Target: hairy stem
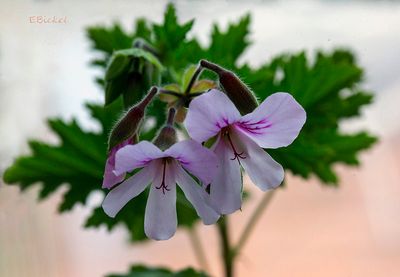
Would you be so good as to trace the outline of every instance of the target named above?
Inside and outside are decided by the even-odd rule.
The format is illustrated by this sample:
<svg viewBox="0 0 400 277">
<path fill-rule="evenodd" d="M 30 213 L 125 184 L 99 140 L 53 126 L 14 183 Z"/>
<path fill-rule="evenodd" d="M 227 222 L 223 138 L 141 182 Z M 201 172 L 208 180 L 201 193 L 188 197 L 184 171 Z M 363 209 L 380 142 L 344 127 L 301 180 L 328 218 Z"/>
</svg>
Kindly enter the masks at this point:
<svg viewBox="0 0 400 277">
<path fill-rule="evenodd" d="M 228 229 L 228 218 L 229 217 L 225 216 L 218 221 L 217 225 L 220 237 L 220 239 L 223 263 L 224 265 L 225 277 L 233 277 L 234 267 L 234 257 L 230 241 Z"/>
<path fill-rule="evenodd" d="M 239 240 L 233 251 L 234 255 L 237 255 L 243 247 L 244 245 L 247 241 L 250 235 L 256 224 L 260 218 L 263 212 L 266 208 L 275 194 L 275 190 L 272 190 L 264 195 L 263 197 L 254 211 L 249 220 L 239 239 Z"/>
<path fill-rule="evenodd" d="M 200 266 L 204 271 L 209 272 L 209 268 L 205 253 L 203 248 L 199 237 L 197 231 L 196 227 L 194 227 L 189 229 L 189 234 L 190 240 L 192 244 L 193 249 Z"/>
</svg>

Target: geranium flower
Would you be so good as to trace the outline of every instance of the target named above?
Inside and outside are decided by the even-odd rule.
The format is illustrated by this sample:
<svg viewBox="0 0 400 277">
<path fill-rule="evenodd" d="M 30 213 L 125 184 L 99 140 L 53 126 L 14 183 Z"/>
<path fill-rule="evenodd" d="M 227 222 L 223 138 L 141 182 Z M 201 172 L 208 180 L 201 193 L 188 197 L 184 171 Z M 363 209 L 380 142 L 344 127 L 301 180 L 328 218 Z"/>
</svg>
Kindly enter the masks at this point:
<svg viewBox="0 0 400 277">
<path fill-rule="evenodd" d="M 187 199 L 191 202 L 197 213 L 205 224 L 213 224 L 218 220 L 219 214 L 210 207 L 207 200 L 209 196 L 188 173 L 193 175 L 203 182 L 210 183 L 217 172 L 217 159 L 214 153 L 193 140 L 187 140 L 176 143 L 163 152 L 151 142 L 143 141 L 135 145 L 128 145 L 117 151 L 116 156 L 114 173 L 118 176 L 127 172 L 141 168 L 141 170 L 109 192 L 103 202 L 102 206 L 106 214 L 113 217 L 133 198 L 140 194 L 150 185 L 150 189 L 145 214 L 144 230 L 148 237 L 157 240 L 164 240 L 170 238 L 175 233 L 177 226 L 176 201 L 176 183 L 180 186 Z"/>
<path fill-rule="evenodd" d="M 190 103 L 188 113 L 184 123 L 191 138 L 199 142 L 203 142 L 217 135 L 217 140 L 211 148 L 219 158 L 220 166 L 217 174 L 210 186 L 210 195 L 213 207 L 221 214 L 229 214 L 241 208 L 241 198 L 242 184 L 240 168 L 242 166 L 248 174 L 252 181 L 263 191 L 275 188 L 280 185 L 284 177 L 283 167 L 262 149 L 284 147 L 292 143 L 299 133 L 306 120 L 306 112 L 289 93 L 276 93 L 268 97 L 251 113 L 242 116 L 228 97 L 220 91 L 214 89 L 196 98 Z"/>
</svg>

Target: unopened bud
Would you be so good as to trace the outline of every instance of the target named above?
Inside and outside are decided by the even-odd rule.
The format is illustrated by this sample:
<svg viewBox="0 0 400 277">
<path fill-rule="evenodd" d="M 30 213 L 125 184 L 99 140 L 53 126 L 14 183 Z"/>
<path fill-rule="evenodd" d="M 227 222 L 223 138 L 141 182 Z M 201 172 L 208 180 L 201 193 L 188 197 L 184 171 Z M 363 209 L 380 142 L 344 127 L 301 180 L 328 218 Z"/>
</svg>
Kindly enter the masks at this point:
<svg viewBox="0 0 400 277">
<path fill-rule="evenodd" d="M 127 56 L 120 53 L 116 52 L 111 57 L 106 69 L 105 78 L 106 81 L 109 81 L 119 76 L 123 72 L 126 70 L 129 65 L 131 61 L 131 59 Z"/>
<path fill-rule="evenodd" d="M 143 100 L 136 105 L 129 109 L 126 113 L 115 125 L 110 134 L 108 144 L 108 152 L 114 147 L 127 140 L 135 136 L 144 117 L 145 110 L 148 105 L 152 100 L 158 91 L 156 87 L 152 87 L 148 93 Z"/>
<path fill-rule="evenodd" d="M 258 105 L 257 100 L 252 91 L 232 72 L 223 68 L 216 64 L 209 62 L 205 60 L 201 60 L 200 63 L 201 66 L 210 70 L 216 73 L 219 77 L 219 81 L 222 87 L 227 95 L 235 105 L 242 114 L 247 114 L 253 111 Z"/>
<path fill-rule="evenodd" d="M 176 131 L 173 125 L 174 124 L 174 120 L 175 114 L 176 112 L 174 108 L 170 108 L 169 111 L 168 118 L 166 123 L 157 136 L 154 141 L 154 144 L 160 148 L 161 150 L 165 150 L 172 146 L 172 145 L 176 143 L 177 139 Z"/>
</svg>

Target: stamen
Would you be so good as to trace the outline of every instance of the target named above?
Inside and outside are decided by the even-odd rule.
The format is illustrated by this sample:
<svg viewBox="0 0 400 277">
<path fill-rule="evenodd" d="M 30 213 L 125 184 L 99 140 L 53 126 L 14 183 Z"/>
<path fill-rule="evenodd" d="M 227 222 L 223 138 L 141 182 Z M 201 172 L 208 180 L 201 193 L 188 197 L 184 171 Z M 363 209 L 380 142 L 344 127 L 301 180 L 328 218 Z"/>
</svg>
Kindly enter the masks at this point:
<svg viewBox="0 0 400 277">
<path fill-rule="evenodd" d="M 165 180 L 166 164 L 166 159 L 164 159 L 163 162 L 163 171 L 162 182 L 160 186 L 155 188 L 158 189 L 162 189 L 162 193 L 165 194 L 165 191 L 170 191 L 170 190 L 166 184 L 165 185 Z"/>
<path fill-rule="evenodd" d="M 234 153 L 234 157 L 230 159 L 233 160 L 237 159 L 240 165 L 240 159 L 246 159 L 246 155 L 245 157 L 244 152 L 238 153 L 238 152 L 235 147 L 230 136 L 229 131 L 230 130 L 226 130 L 224 134 L 228 139 L 230 145 Z"/>
</svg>

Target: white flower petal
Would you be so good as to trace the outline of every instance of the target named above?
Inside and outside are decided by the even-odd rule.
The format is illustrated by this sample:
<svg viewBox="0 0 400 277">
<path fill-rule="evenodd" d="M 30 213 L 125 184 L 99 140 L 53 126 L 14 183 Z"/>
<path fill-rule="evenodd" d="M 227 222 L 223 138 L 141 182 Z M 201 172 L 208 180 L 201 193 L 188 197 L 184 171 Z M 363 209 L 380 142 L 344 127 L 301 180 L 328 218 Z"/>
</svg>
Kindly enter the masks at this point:
<svg viewBox="0 0 400 277">
<path fill-rule="evenodd" d="M 165 156 L 163 152 L 153 144 L 146 141 L 142 141 L 134 145 L 128 145 L 123 147 L 117 151 L 115 158 L 115 175 L 121 175 L 122 173 L 129 172 L 137 168 L 143 167 L 153 160 Z"/>
<path fill-rule="evenodd" d="M 306 120 L 306 112 L 298 102 L 288 93 L 275 93 L 264 100 L 253 112 L 242 117 L 239 123 L 236 124 L 239 130 L 252 139 L 260 146 L 263 148 L 277 148 L 286 146 L 292 143 L 299 133 Z"/>
<path fill-rule="evenodd" d="M 157 169 L 157 173 L 151 186 L 149 195 L 146 206 L 144 227 L 146 235 L 150 238 L 157 240 L 166 240 L 173 236 L 176 231 L 177 227 L 176 198 L 176 186 L 174 170 L 171 170 L 171 162 L 167 164 L 165 172 L 165 189 L 162 188 L 163 172 L 163 161 L 159 160 Z"/>
<path fill-rule="evenodd" d="M 214 209 L 209 206 L 210 197 L 201 186 L 196 183 L 184 170 L 179 164 L 176 164 L 176 175 L 178 184 L 181 188 L 184 193 L 186 198 L 191 202 L 197 213 L 200 218 L 202 218 L 203 222 L 207 225 L 215 223 L 218 219 L 219 215 Z"/>
<path fill-rule="evenodd" d="M 166 155 L 173 157 L 180 162 L 183 167 L 206 184 L 210 184 L 218 170 L 218 163 L 216 155 L 210 150 L 204 147 L 196 141 L 192 140 L 185 140 L 187 141 L 182 141 L 175 144 L 170 148 L 165 151 Z"/>
<path fill-rule="evenodd" d="M 214 89 L 196 98 L 191 101 L 184 124 L 191 138 L 199 142 L 203 142 L 217 134 L 222 128 L 239 120 L 241 116 L 238 110 L 230 100 L 223 92 Z"/>
<path fill-rule="evenodd" d="M 210 186 L 210 193 L 211 203 L 214 209 L 221 214 L 229 214 L 241 208 L 242 182 L 240 168 L 240 166 L 237 160 L 232 160 L 234 154 L 231 148 L 223 138 L 220 137 L 213 148 L 215 153 L 219 159 L 219 169 L 213 181 Z"/>
<path fill-rule="evenodd" d="M 239 145 L 244 152 L 243 154 L 245 158 L 239 160 L 246 172 L 255 185 L 257 185 L 260 189 L 264 191 L 278 187 L 282 182 L 284 178 L 284 171 L 281 165 L 278 163 L 258 145 L 251 139 L 245 135 L 238 131 L 234 130 L 231 134 L 232 139 L 235 145 Z"/>
<path fill-rule="evenodd" d="M 103 209 L 107 215 L 111 217 L 115 217 L 116 215 L 130 200 L 138 195 L 149 185 L 153 178 L 155 173 L 155 164 L 151 163 L 150 165 L 144 168 L 136 174 L 125 181 L 115 188 L 110 191 L 105 198 L 102 205 Z"/>
</svg>

